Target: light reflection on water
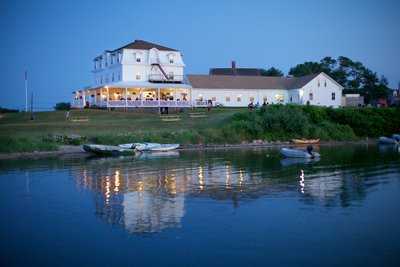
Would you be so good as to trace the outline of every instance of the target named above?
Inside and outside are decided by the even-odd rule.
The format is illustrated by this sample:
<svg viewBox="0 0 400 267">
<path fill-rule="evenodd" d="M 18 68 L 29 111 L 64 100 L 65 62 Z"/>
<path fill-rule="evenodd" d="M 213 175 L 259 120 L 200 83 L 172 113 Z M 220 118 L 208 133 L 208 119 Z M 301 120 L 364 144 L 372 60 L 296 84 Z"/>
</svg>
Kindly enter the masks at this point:
<svg viewBox="0 0 400 267">
<path fill-rule="evenodd" d="M 360 158 L 351 151 L 346 150 L 349 158 L 339 156 L 343 162 L 333 162 L 336 156 L 333 149 L 326 149 L 326 160 L 281 159 L 275 150 L 270 151 L 267 159 L 263 150 L 235 152 L 234 157 L 228 152 L 219 151 L 202 153 L 183 152 L 179 159 L 179 154 L 174 153 L 172 158 L 163 158 L 160 162 L 158 154 L 153 158 L 148 153 L 138 158 L 96 158 L 87 160 L 86 163 L 74 168 L 73 176 L 77 185 L 93 192 L 97 215 L 109 223 L 122 226 L 130 233 L 146 233 L 159 232 L 168 228 L 179 228 L 185 213 L 185 203 L 188 198 L 208 198 L 232 202 L 236 208 L 241 202 L 262 197 L 293 197 L 312 205 L 331 206 L 340 205 L 344 207 L 352 205 L 352 201 L 363 200 L 369 187 L 381 182 L 387 174 L 400 173 L 396 153 L 389 163 L 383 159 L 379 165 L 371 165 L 370 159 L 377 160 L 373 157 Z M 372 182 L 368 181 L 370 176 L 373 176 Z"/>
</svg>

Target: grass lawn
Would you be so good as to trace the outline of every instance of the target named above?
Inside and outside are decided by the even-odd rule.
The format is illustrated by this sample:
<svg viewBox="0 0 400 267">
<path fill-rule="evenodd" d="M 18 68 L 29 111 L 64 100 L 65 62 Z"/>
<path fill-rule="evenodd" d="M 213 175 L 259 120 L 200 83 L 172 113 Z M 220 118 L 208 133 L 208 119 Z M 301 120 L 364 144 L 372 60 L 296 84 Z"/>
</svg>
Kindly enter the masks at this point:
<svg viewBox="0 0 400 267">
<path fill-rule="evenodd" d="M 180 121 L 162 121 L 159 114 L 151 113 L 98 110 L 74 110 L 70 111 L 70 118 L 86 118 L 89 120 L 82 122 L 75 122 L 66 119 L 66 111 L 39 112 L 35 113 L 34 120 L 30 120 L 30 115 L 25 113 L 13 113 L 1 114 L 0 121 L 0 152 L 47 150 L 56 149 L 58 146 L 49 144 L 42 139 L 50 134 L 65 135 L 75 134 L 92 138 L 97 138 L 95 142 L 102 143 L 112 143 L 141 141 L 145 140 L 150 141 L 166 141 L 168 140 L 185 143 L 191 143 L 193 138 L 190 136 L 183 141 L 180 133 L 196 132 L 207 129 L 216 129 L 225 123 L 233 114 L 245 109 L 226 108 L 220 109 L 215 108 L 209 112 L 205 109 L 186 110 L 185 112 L 171 115 L 179 115 Z M 206 117 L 200 118 L 192 118 L 189 113 L 196 113 L 199 112 L 206 114 Z M 161 135 L 165 136 L 169 133 L 174 133 L 178 136 L 162 138 Z"/>
</svg>

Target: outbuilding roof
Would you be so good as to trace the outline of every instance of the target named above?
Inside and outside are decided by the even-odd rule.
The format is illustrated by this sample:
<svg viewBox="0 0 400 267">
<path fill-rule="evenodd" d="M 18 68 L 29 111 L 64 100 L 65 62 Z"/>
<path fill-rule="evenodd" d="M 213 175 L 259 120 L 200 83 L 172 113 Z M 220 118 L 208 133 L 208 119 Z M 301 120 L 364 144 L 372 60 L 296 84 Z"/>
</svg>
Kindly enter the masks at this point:
<svg viewBox="0 0 400 267">
<path fill-rule="evenodd" d="M 243 76 L 221 75 L 188 75 L 188 79 L 193 88 L 214 89 L 296 89 L 301 88 L 320 74 L 313 74 L 309 75 L 300 77 L 281 77 L 259 76 Z"/>
</svg>

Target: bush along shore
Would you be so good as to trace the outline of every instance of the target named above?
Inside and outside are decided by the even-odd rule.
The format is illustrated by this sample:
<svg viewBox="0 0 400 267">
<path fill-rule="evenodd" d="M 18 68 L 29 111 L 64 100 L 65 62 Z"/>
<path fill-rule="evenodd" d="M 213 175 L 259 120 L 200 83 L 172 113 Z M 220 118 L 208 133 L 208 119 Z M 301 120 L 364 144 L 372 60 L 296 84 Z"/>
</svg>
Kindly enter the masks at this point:
<svg viewBox="0 0 400 267">
<path fill-rule="evenodd" d="M 103 134 L 99 133 L 84 135 L 60 135 L 48 134 L 38 137 L 19 137 L 7 136 L 0 137 L 0 153 L 43 151 L 57 150 L 60 145 L 79 145 L 85 143 L 107 144 L 114 145 L 124 143 L 141 142 L 178 143 L 182 145 L 208 145 L 254 143 L 264 144 L 268 142 L 281 142 L 288 141 L 293 138 L 318 138 L 322 141 L 356 141 L 367 137 L 374 138 L 400 132 L 400 108 L 341 108 L 337 109 L 311 106 L 285 105 L 270 105 L 254 110 L 239 110 L 221 121 L 218 126 L 185 128 L 174 130 L 149 130 L 143 129 L 134 131 Z"/>
</svg>

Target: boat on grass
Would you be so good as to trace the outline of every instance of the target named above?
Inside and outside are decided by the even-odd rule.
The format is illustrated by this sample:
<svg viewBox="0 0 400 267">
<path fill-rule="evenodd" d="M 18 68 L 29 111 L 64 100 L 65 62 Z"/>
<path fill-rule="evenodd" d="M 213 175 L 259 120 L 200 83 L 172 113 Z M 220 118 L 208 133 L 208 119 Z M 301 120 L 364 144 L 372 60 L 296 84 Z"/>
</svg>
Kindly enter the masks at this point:
<svg viewBox="0 0 400 267">
<path fill-rule="evenodd" d="M 130 149 L 124 148 L 117 146 L 106 145 L 90 144 L 85 144 L 84 146 L 83 144 L 83 149 L 87 152 L 97 155 L 102 156 L 116 156 L 135 155 L 136 153 L 135 149 Z"/>
<path fill-rule="evenodd" d="M 280 151 L 280 153 L 284 156 L 288 158 L 303 158 L 308 159 L 319 158 L 320 156 L 320 154 L 316 152 L 312 151 L 303 150 L 299 149 L 286 148 L 282 148 Z"/>
<path fill-rule="evenodd" d="M 399 144 L 399 141 L 394 138 L 386 137 L 382 136 L 381 138 L 380 136 L 378 140 L 379 144 L 387 144 L 394 145 Z"/>
<path fill-rule="evenodd" d="M 315 144 L 320 142 L 320 139 L 292 139 L 291 141 L 296 144 Z"/>
<path fill-rule="evenodd" d="M 175 150 L 175 149 L 179 148 L 180 145 L 178 144 L 169 144 L 149 143 L 132 143 L 130 144 L 120 144 L 119 147 L 127 149 L 135 149 L 138 151 L 150 151 L 159 152 Z"/>
</svg>

